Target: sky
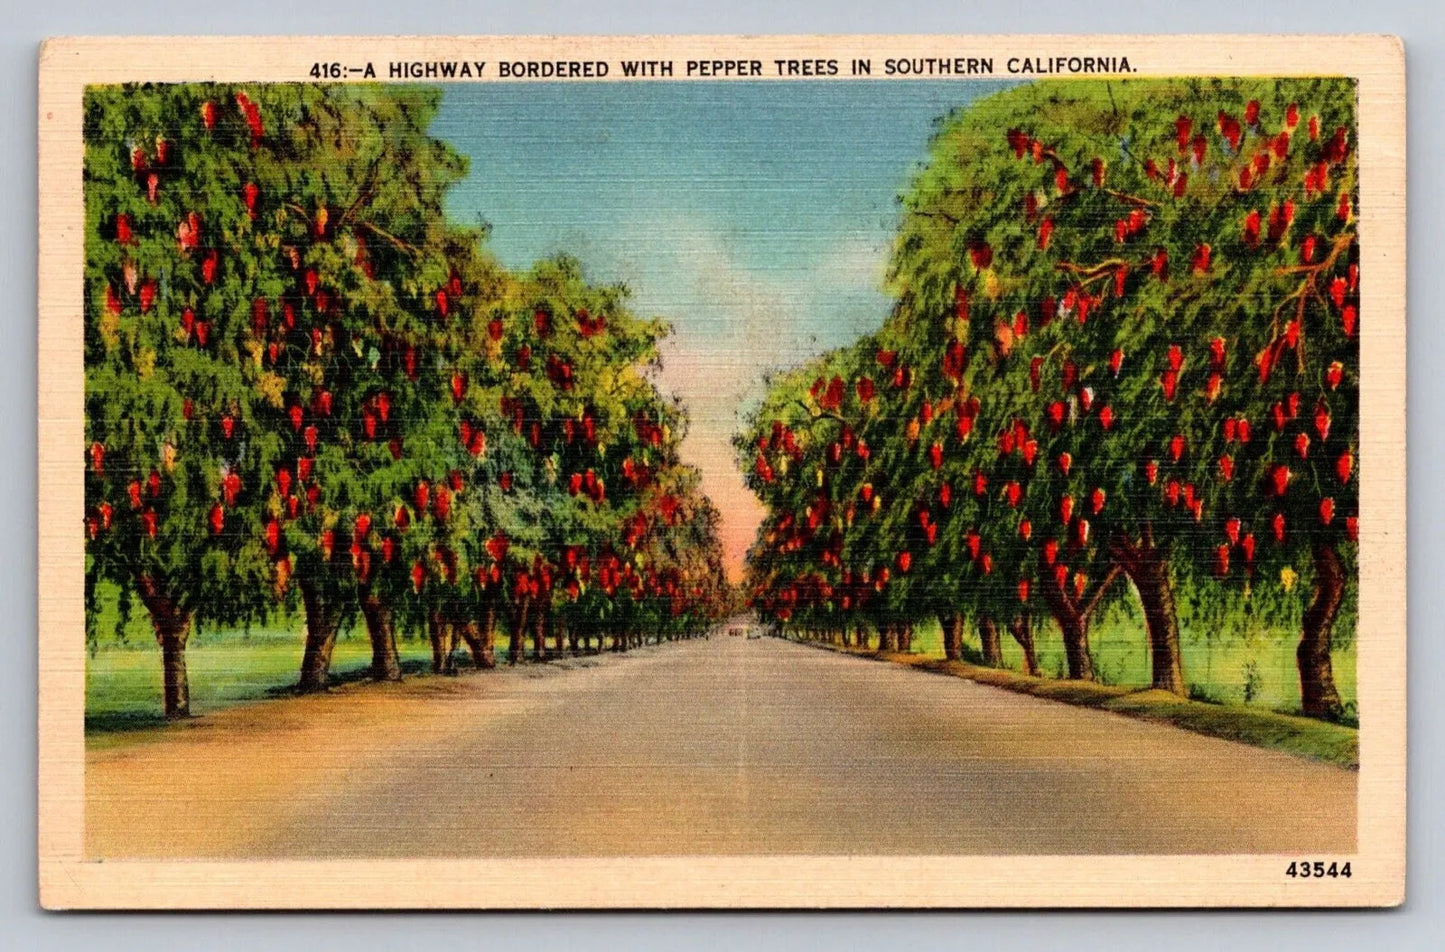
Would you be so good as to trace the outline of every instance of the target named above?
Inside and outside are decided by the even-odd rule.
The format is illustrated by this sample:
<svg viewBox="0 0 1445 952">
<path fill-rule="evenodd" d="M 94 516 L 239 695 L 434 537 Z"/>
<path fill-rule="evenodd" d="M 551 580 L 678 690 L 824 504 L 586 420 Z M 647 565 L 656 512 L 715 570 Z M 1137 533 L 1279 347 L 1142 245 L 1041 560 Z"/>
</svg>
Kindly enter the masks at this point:
<svg viewBox="0 0 1445 952">
<path fill-rule="evenodd" d="M 468 177 L 450 192 L 448 214 L 458 222 L 492 225 L 491 249 L 505 265 L 518 269 L 563 250 L 582 261 L 589 281 L 628 284 L 635 313 L 666 319 L 675 330 L 664 346 L 660 388 L 681 398 L 692 421 L 681 454 L 702 472 L 704 490 L 720 508 L 728 573 L 737 578 L 763 511 L 744 485 L 730 444 L 747 408 L 761 396 L 765 371 L 792 366 L 879 327 L 889 310 L 883 279 L 901 193 L 922 162 L 937 118 L 1007 84 L 981 81 L 864 81 L 457 84 L 449 86 L 431 131 L 471 158 Z"/>
</svg>

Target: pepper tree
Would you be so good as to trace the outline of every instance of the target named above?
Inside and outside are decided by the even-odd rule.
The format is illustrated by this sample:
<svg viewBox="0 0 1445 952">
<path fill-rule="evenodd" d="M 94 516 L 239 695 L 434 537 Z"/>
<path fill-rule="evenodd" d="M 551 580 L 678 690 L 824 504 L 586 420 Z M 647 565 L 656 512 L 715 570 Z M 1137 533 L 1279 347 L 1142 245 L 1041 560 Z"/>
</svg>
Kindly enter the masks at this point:
<svg viewBox="0 0 1445 952">
<path fill-rule="evenodd" d="M 906 193 L 890 279 L 898 304 L 878 336 L 877 362 L 904 385 L 880 390 L 888 433 L 867 432 L 880 462 L 870 491 L 886 484 L 892 509 L 853 554 L 854 561 L 895 562 L 908 551 L 910 591 L 938 593 L 987 617 L 1026 618 L 1029 605 L 1041 602 L 1064 634 L 1071 677 L 1091 677 L 1087 620 L 1106 600 L 1135 596 L 1144 609 L 1156 688 L 1184 691 L 1175 596 L 1180 574 L 1213 599 L 1235 603 L 1289 592 L 1308 561 L 1312 592 L 1299 653 L 1304 709 L 1328 717 L 1339 708 L 1328 668 L 1329 631 L 1345 597 L 1357 527 L 1354 456 L 1357 443 L 1358 315 L 1353 87 L 1336 80 L 1036 83 L 981 101 L 943 124 L 931 147 L 931 161 Z M 925 603 L 900 592 L 889 609 L 917 616 Z"/>
<path fill-rule="evenodd" d="M 299 687 L 324 689 L 337 632 L 358 608 L 372 637 L 374 677 L 399 678 L 395 625 L 427 625 L 442 669 L 450 666 L 450 643 L 459 634 L 490 664 L 489 611 L 511 611 L 516 648 L 530 609 L 540 653 L 558 608 L 595 577 L 608 598 L 587 608 L 603 624 L 620 579 L 635 599 L 674 597 L 683 575 L 640 586 L 644 534 L 627 531 L 648 504 L 670 514 L 710 512 L 676 458 L 686 416 L 660 396 L 649 375 L 665 325 L 635 318 L 624 308 L 625 288 L 589 286 L 575 261 L 559 258 L 523 275 L 509 274 L 483 249 L 485 234 L 446 221 L 444 192 L 465 173 L 465 160 L 426 132 L 441 94 L 421 86 L 197 85 L 94 88 L 86 98 L 87 591 L 103 578 L 141 596 L 163 646 L 167 716 L 188 712 L 184 646 L 194 619 L 234 624 L 293 606 L 298 588 L 307 626 Z M 713 618 L 726 592 L 698 572 L 716 562 L 716 528 L 701 516 L 663 520 L 672 537 L 665 558 L 689 566 L 684 630 Z M 649 496 L 651 478 L 666 468 L 679 491 Z M 560 565 L 571 575 L 564 600 L 552 590 Z"/>
<path fill-rule="evenodd" d="M 264 130 L 260 115 L 198 87 L 91 87 L 84 103 L 86 482 L 87 593 L 104 577 L 137 594 L 150 615 L 163 656 L 165 717 L 178 718 L 190 713 L 185 646 L 194 622 L 237 623 L 265 612 L 268 567 L 256 504 L 280 443 L 252 425 L 257 382 L 249 348 L 249 270 L 256 266 L 257 250 L 236 237 L 238 187 Z"/>
</svg>

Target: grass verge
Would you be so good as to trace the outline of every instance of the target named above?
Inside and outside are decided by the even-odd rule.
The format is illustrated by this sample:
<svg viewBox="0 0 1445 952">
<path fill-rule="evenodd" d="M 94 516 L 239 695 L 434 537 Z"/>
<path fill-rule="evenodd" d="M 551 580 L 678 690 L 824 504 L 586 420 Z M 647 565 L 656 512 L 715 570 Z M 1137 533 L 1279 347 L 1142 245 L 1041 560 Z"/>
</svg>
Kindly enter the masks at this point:
<svg viewBox="0 0 1445 952">
<path fill-rule="evenodd" d="M 1359 765 L 1357 728 L 1233 704 L 1219 704 L 1186 699 L 1164 691 L 1105 685 L 1092 682 L 1031 677 L 1014 671 L 981 666 L 964 661 L 948 661 L 915 654 L 887 653 L 810 642 L 818 647 L 949 676 L 958 677 L 1028 695 L 1170 725 L 1197 733 L 1356 769 Z"/>
<path fill-rule="evenodd" d="M 202 715 L 240 704 L 294 695 L 304 641 L 294 632 L 279 629 L 259 631 L 243 638 L 231 631 L 194 642 L 186 652 L 192 714 Z M 85 727 L 87 737 L 149 730 L 167 725 L 161 711 L 162 673 L 160 654 L 153 640 L 125 648 L 107 648 L 87 657 Z M 334 648 L 329 682 L 334 686 L 369 680 L 371 644 L 363 631 L 342 633 Z M 398 645 L 403 674 L 408 677 L 430 675 L 431 653 L 428 642 L 404 638 Z M 507 664 L 506 638 L 497 647 L 498 663 Z M 470 654 L 460 648 L 457 661 L 463 668 L 470 667 Z"/>
</svg>

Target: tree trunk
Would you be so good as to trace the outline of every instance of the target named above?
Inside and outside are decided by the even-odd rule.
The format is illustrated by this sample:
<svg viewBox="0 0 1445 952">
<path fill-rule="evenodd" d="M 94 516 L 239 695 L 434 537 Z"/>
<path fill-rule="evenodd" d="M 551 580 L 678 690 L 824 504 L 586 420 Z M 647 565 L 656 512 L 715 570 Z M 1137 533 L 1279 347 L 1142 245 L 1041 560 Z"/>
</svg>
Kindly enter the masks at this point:
<svg viewBox="0 0 1445 952">
<path fill-rule="evenodd" d="M 943 634 L 943 648 L 946 660 L 953 661 L 959 661 L 962 657 L 962 636 L 964 624 L 963 616 L 957 613 L 947 616 L 940 616 Z"/>
<path fill-rule="evenodd" d="M 494 652 L 495 630 L 494 632 L 495 608 L 489 603 L 483 613 L 483 621 L 478 621 L 474 614 L 466 618 L 460 617 L 452 619 L 452 639 L 454 646 L 459 641 L 465 641 L 474 666 L 478 668 L 494 668 L 496 663 Z"/>
<path fill-rule="evenodd" d="M 1144 611 L 1151 655 L 1152 688 L 1180 695 L 1187 694 L 1183 673 L 1177 614 L 1167 562 L 1161 550 L 1147 540 L 1134 549 L 1124 567 L 1137 591 Z"/>
<path fill-rule="evenodd" d="M 1093 681 L 1095 675 L 1088 643 L 1088 620 L 1079 614 L 1066 618 L 1055 617 L 1060 628 L 1065 649 L 1069 679 Z"/>
<path fill-rule="evenodd" d="M 153 579 L 142 577 L 138 582 L 140 598 L 150 615 L 157 640 L 162 650 L 163 674 L 163 714 L 166 720 L 179 720 L 190 717 L 188 676 L 185 657 L 185 651 L 192 620 L 192 613 L 177 606 L 175 601 L 161 594 Z"/>
<path fill-rule="evenodd" d="M 433 652 L 433 672 L 440 674 L 456 674 L 454 655 L 456 636 L 452 622 L 437 610 L 432 610 L 428 615 L 428 629 Z"/>
<path fill-rule="evenodd" d="M 1040 584 L 1041 594 L 1050 614 L 1060 630 L 1065 651 L 1069 678 L 1079 680 L 1094 680 L 1094 671 L 1088 643 L 1088 629 L 1093 605 L 1080 599 L 1072 599 L 1063 584 L 1050 579 Z M 1096 593 L 1094 604 L 1115 575 L 1111 573 Z M 1046 573 L 1048 567 L 1041 558 L 1041 569 Z"/>
<path fill-rule="evenodd" d="M 443 663 L 440 638 L 437 630 L 438 620 L 435 612 L 428 612 L 426 619 L 427 634 L 432 653 L 431 671 L 435 674 L 439 674 L 443 667 Z"/>
<path fill-rule="evenodd" d="M 511 620 L 512 624 L 509 634 L 509 665 L 516 665 L 521 660 L 525 650 L 525 641 L 529 599 L 524 598 L 513 608 Z"/>
<path fill-rule="evenodd" d="M 478 667 L 487 668 L 496 668 L 496 662 L 495 654 L 497 609 L 494 604 L 488 604 L 484 612 L 481 627 L 481 656 L 474 659 Z"/>
<path fill-rule="evenodd" d="M 360 607 L 367 627 L 372 649 L 371 677 L 377 681 L 402 681 L 402 671 L 392 623 L 392 612 L 374 592 L 366 591 L 360 596 Z"/>
<path fill-rule="evenodd" d="M 534 613 L 533 629 L 533 660 L 540 662 L 546 660 L 548 653 L 547 644 L 548 630 L 550 626 L 550 614 L 543 605 L 539 602 Z"/>
<path fill-rule="evenodd" d="M 1344 709 L 1334 681 L 1330 651 L 1333 625 L 1343 598 L 1346 580 L 1338 555 L 1332 545 L 1320 544 L 1314 550 L 1314 594 L 1303 618 L 1303 632 L 1296 654 L 1300 680 L 1302 709 L 1305 716 L 1333 720 L 1338 719 Z"/>
<path fill-rule="evenodd" d="M 315 582 L 303 578 L 300 584 L 305 612 L 306 637 L 298 688 L 301 693 L 312 693 L 326 690 L 329 683 L 329 670 L 339 622 L 339 613 L 335 607 L 329 604 L 329 599 L 318 591 Z"/>
<path fill-rule="evenodd" d="M 1025 673 L 1033 677 L 1040 677 L 1031 623 L 1027 617 L 1014 619 L 1009 626 L 1010 633 L 1021 647 L 1024 654 Z"/>
<path fill-rule="evenodd" d="M 189 690 L 185 651 L 189 625 L 188 619 L 181 630 L 164 635 L 160 638 L 162 647 L 164 680 L 163 695 L 163 710 L 166 720 L 177 720 L 189 717 Z"/>
<path fill-rule="evenodd" d="M 491 664 L 486 663 L 489 647 L 483 636 L 482 625 L 474 620 L 465 620 L 459 619 L 454 622 L 454 630 L 466 644 L 475 667 L 480 668 L 495 667 L 495 659 L 491 658 Z"/>
<path fill-rule="evenodd" d="M 992 618 L 980 618 L 977 623 L 983 661 L 985 665 L 996 668 L 1002 666 L 1001 638 L 996 623 Z"/>
<path fill-rule="evenodd" d="M 566 629 L 568 648 L 573 656 L 578 655 L 581 651 L 579 636 L 575 626 L 568 624 Z"/>
<path fill-rule="evenodd" d="M 899 634 L 899 651 L 902 653 L 911 653 L 914 634 L 914 626 L 910 623 L 901 626 Z"/>
</svg>

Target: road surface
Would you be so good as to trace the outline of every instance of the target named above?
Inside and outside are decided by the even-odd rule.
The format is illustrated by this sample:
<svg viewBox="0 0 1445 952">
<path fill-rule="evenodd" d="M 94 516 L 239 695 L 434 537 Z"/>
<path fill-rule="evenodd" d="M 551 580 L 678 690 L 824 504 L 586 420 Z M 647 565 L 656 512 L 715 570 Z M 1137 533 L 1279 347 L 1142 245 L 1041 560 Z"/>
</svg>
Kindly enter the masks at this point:
<svg viewBox="0 0 1445 952">
<path fill-rule="evenodd" d="M 181 727 L 90 750 L 87 756 L 86 852 L 90 858 L 155 857 L 309 858 L 737 854 L 999 854 L 1284 852 L 1328 855 L 1354 851 L 1356 772 L 1098 711 L 1080 709 L 969 682 L 770 639 L 751 640 L 714 633 L 713 638 L 552 664 L 340 689 L 324 696 L 278 700 L 229 709 Z"/>
</svg>

